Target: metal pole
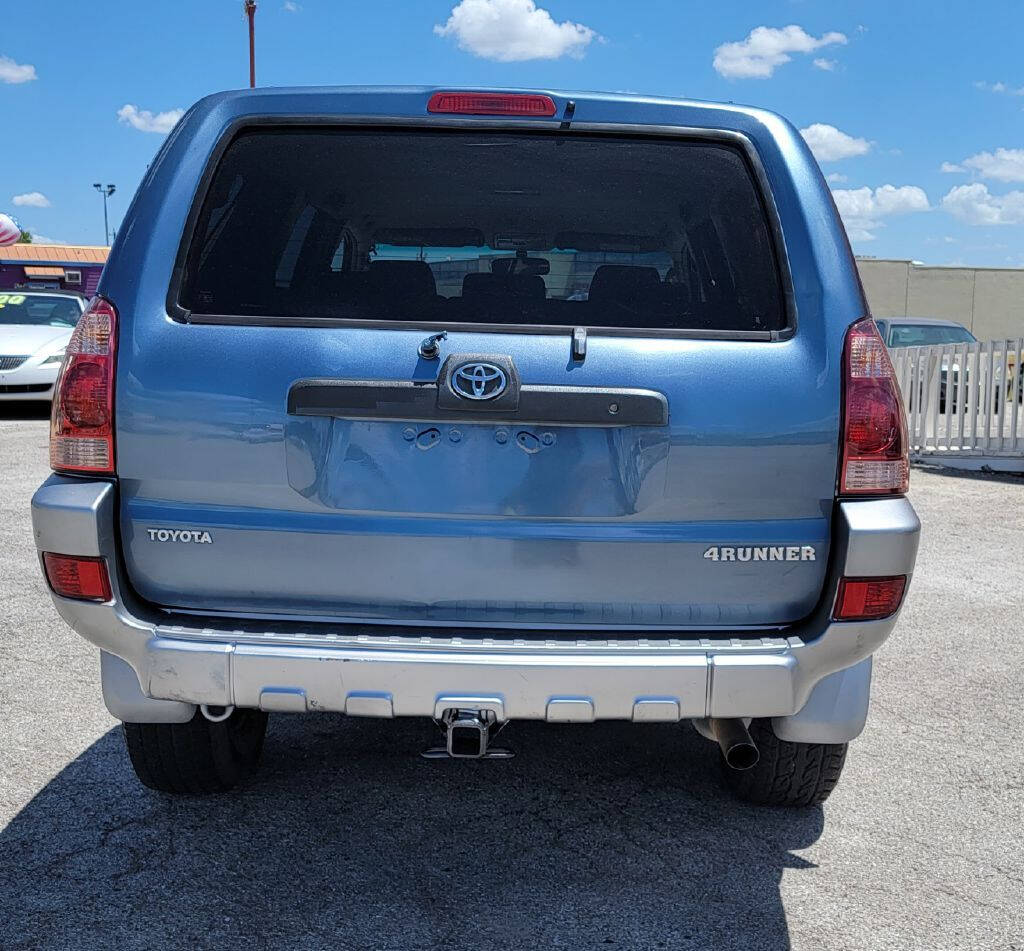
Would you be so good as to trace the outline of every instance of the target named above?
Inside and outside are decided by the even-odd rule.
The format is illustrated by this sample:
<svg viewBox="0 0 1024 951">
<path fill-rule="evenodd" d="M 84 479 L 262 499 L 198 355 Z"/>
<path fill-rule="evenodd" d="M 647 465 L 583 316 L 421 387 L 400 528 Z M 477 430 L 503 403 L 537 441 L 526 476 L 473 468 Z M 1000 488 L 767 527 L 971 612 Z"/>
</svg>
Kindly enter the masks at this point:
<svg viewBox="0 0 1024 951">
<path fill-rule="evenodd" d="M 93 187 L 102 194 L 103 198 L 104 216 L 104 237 L 106 245 L 110 245 L 110 233 L 108 215 L 108 198 L 114 194 L 116 190 L 116 186 L 112 184 L 108 184 L 104 187 L 101 183 L 94 183 Z"/>
<path fill-rule="evenodd" d="M 245 0 L 244 7 L 248 20 L 249 42 L 249 82 L 250 88 L 255 88 L 255 55 L 254 32 L 254 17 L 256 9 L 256 0 Z"/>
</svg>

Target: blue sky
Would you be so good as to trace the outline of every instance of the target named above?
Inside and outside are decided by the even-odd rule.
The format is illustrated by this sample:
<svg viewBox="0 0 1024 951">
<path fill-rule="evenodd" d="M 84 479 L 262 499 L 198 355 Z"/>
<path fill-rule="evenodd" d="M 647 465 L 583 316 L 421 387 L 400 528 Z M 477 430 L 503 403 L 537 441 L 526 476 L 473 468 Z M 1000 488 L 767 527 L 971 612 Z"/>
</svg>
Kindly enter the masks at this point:
<svg viewBox="0 0 1024 951">
<path fill-rule="evenodd" d="M 643 0 L 629 4 L 600 0 L 377 0 L 371 4 L 332 0 L 260 0 L 257 16 L 257 78 L 260 85 L 395 83 L 507 85 L 620 90 L 752 103 L 780 111 L 807 132 L 829 176 L 857 253 L 946 264 L 1024 267 L 1024 4 L 1018 0 L 959 2 L 936 0 L 716 0 Z M 116 225 L 174 115 L 205 93 L 247 84 L 246 28 L 240 0 L 177 0 L 173 2 L 37 0 L 31 4 L 0 0 L 0 128 L 8 146 L 0 151 L 0 208 L 43 237 L 76 243 L 103 243 L 102 204 L 92 182 L 116 183 L 110 214 Z"/>
</svg>

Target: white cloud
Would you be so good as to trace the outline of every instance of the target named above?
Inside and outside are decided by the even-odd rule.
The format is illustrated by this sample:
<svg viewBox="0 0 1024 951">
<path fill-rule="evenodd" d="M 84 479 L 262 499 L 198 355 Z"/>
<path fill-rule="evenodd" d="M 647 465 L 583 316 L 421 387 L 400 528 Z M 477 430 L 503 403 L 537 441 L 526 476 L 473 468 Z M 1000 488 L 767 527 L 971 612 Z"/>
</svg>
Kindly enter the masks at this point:
<svg viewBox="0 0 1024 951">
<path fill-rule="evenodd" d="M 963 160 L 962 166 L 970 170 L 976 171 L 981 177 L 1006 182 L 1024 182 L 1024 149 L 1015 149 L 997 148 L 994 153 L 982 152 Z"/>
<path fill-rule="evenodd" d="M 41 208 L 51 207 L 51 203 L 45 195 L 37 191 L 32 192 L 26 193 L 13 196 L 11 200 L 13 205 L 18 206 L 25 206 Z"/>
<path fill-rule="evenodd" d="M 1002 82 L 988 83 L 983 81 L 979 81 L 974 83 L 975 88 L 999 94 L 1007 94 L 1013 96 L 1024 96 L 1024 87 L 1014 87 Z"/>
<path fill-rule="evenodd" d="M 887 184 L 874 189 L 867 187 L 856 189 L 833 189 L 832 193 L 851 240 L 858 241 L 873 241 L 877 229 L 883 226 L 882 219 L 891 216 L 926 211 L 930 208 L 926 193 L 920 187 L 907 185 L 897 186 Z"/>
<path fill-rule="evenodd" d="M 925 192 L 918 186 L 893 186 L 887 184 L 875 189 L 874 198 L 880 215 L 890 215 L 929 210 L 930 206 Z"/>
<path fill-rule="evenodd" d="M 812 62 L 814 67 L 826 71 L 834 71 L 838 65 L 838 61 L 825 58 L 815 58 Z"/>
<path fill-rule="evenodd" d="M 14 60 L 4 55 L 0 55 L 0 82 L 11 84 L 20 84 L 37 79 L 35 67 L 29 64 L 19 64 Z"/>
<path fill-rule="evenodd" d="M 944 173 L 961 173 L 967 170 L 961 165 L 948 162 L 943 162 L 940 167 L 940 171 Z"/>
<path fill-rule="evenodd" d="M 847 176 L 838 172 L 833 172 L 826 175 L 826 181 L 832 184 L 839 184 L 847 182 L 848 180 Z"/>
<path fill-rule="evenodd" d="M 829 162 L 866 154 L 870 149 L 870 144 L 866 139 L 853 137 L 831 125 L 819 123 L 815 123 L 800 131 L 818 162 Z"/>
<path fill-rule="evenodd" d="M 972 225 L 1001 225 L 1024 224 L 1024 191 L 1012 191 L 1003 195 L 992 195 L 986 186 L 980 182 L 953 187 L 942 200 L 942 207 L 956 218 Z"/>
<path fill-rule="evenodd" d="M 726 43 L 716 48 L 713 63 L 715 71 L 728 78 L 770 78 L 776 68 L 790 61 L 792 53 L 809 53 L 826 46 L 847 43 L 847 38 L 843 33 L 829 32 L 818 38 L 813 37 L 796 24 L 781 28 L 758 26 L 742 41 Z"/>
<path fill-rule="evenodd" d="M 134 104 L 125 104 L 117 113 L 120 122 L 127 124 L 140 131 L 164 134 L 169 132 L 184 114 L 184 109 L 174 109 L 154 114 L 148 110 L 141 110 Z"/>
<path fill-rule="evenodd" d="M 65 245 L 69 242 L 44 236 L 30 228 L 26 228 L 32 236 L 32 243 L 38 245 Z"/>
<path fill-rule="evenodd" d="M 437 36 L 455 38 L 459 48 L 479 57 L 500 62 L 515 62 L 538 59 L 556 59 L 566 55 L 579 59 L 592 41 L 600 38 L 596 31 L 584 25 L 570 21 L 556 23 L 548 11 L 537 6 L 534 0 L 461 0 L 452 10 L 445 25 L 435 25 L 434 32 Z"/>
<path fill-rule="evenodd" d="M 294 13 L 298 13 L 302 8 L 302 6 L 292 0 L 285 0 L 282 9 L 287 12 Z"/>
</svg>

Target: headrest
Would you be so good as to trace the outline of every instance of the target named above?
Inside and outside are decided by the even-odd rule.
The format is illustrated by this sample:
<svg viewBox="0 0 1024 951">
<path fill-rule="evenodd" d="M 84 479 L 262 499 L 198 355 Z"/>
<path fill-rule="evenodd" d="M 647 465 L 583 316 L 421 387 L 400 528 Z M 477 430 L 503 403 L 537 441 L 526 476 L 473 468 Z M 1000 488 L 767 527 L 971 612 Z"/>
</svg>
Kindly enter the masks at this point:
<svg viewBox="0 0 1024 951">
<path fill-rule="evenodd" d="M 436 295 L 436 282 L 430 266 L 425 261 L 380 260 L 371 262 L 368 271 L 368 282 L 371 293 L 385 292 L 402 297 L 413 295 L 431 296 Z"/>
<path fill-rule="evenodd" d="M 656 268 L 648 266 L 601 265 L 596 270 L 592 279 L 589 292 L 589 300 L 626 300 L 647 293 L 660 284 L 660 277 Z"/>
<path fill-rule="evenodd" d="M 542 277 L 528 274 L 514 275 L 487 273 L 469 273 L 464 276 L 462 287 L 462 296 L 464 300 L 490 300 L 514 298 L 518 300 L 544 300 L 546 296 L 546 287 Z"/>
<path fill-rule="evenodd" d="M 500 293 L 503 281 L 499 284 L 500 279 L 498 275 L 479 272 L 471 272 L 464 276 L 462 284 L 462 299 L 470 300 L 495 297 Z"/>
</svg>

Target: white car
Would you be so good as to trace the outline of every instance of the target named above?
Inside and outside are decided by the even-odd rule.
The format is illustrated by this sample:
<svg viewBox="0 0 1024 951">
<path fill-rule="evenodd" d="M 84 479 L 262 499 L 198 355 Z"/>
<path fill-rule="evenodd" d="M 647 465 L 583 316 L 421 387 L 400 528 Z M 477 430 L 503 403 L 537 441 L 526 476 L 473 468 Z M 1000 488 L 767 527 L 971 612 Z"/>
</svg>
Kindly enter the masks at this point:
<svg viewBox="0 0 1024 951">
<path fill-rule="evenodd" d="M 15 290 L 0 292 L 0 401 L 21 400 L 50 400 L 66 347 L 78 320 L 86 305 L 85 299 L 80 295 L 60 292 Z"/>
</svg>

